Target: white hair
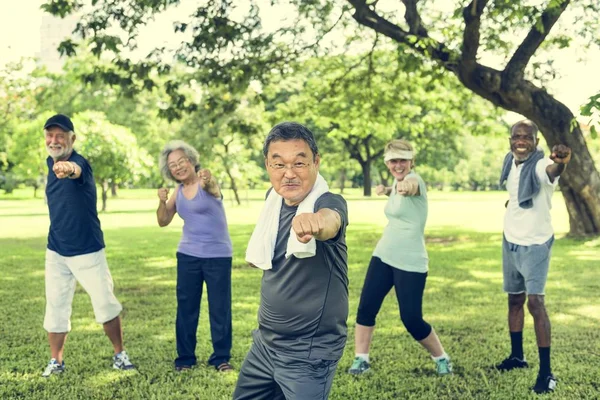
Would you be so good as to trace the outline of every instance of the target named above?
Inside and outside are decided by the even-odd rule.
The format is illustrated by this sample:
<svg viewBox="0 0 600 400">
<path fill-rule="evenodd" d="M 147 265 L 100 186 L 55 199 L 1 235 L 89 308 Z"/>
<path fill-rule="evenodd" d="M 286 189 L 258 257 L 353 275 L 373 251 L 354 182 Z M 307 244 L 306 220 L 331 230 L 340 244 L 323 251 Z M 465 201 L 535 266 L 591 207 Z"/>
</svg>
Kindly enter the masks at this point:
<svg viewBox="0 0 600 400">
<path fill-rule="evenodd" d="M 173 151 L 182 150 L 186 157 L 194 167 L 195 171 L 198 172 L 201 167 L 199 161 L 199 154 L 196 149 L 187 143 L 181 140 L 174 140 L 167 143 L 160 154 L 159 161 L 159 165 L 161 173 L 165 179 L 177 182 L 179 182 L 172 174 L 168 166 L 168 157 Z"/>
<path fill-rule="evenodd" d="M 75 134 L 74 131 L 70 130 L 71 131 L 66 131 L 66 132 L 68 136 L 69 140 L 73 140 L 72 139 Z M 44 129 L 44 133 L 46 136 L 46 134 L 48 130 L 49 129 Z M 55 126 L 54 124 L 53 126 Z"/>
</svg>

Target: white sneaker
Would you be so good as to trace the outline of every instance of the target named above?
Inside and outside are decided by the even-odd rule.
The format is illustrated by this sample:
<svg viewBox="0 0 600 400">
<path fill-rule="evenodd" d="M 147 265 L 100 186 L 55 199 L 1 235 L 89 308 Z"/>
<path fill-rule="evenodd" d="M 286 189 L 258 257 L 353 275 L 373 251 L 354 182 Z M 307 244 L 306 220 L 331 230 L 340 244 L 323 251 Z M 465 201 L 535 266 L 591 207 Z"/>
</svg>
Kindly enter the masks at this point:
<svg viewBox="0 0 600 400">
<path fill-rule="evenodd" d="M 114 360 L 113 367 L 115 369 L 124 370 L 128 370 L 135 369 L 135 366 L 131 363 L 127 354 L 125 350 L 123 350 L 123 351 L 117 354 L 113 357 L 113 362 Z"/>
<path fill-rule="evenodd" d="M 53 374 L 59 374 L 65 371 L 64 360 L 61 365 L 55 360 L 57 359 L 52 358 L 49 362 L 41 376 L 46 378 L 50 377 Z"/>
</svg>

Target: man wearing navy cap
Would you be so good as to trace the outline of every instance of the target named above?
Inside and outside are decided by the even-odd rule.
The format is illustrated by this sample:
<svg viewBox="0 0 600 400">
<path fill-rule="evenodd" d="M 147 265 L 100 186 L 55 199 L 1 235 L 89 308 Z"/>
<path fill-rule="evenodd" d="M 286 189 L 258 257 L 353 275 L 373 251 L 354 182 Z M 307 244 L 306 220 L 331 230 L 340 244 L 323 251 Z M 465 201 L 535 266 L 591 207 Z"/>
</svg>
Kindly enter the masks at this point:
<svg viewBox="0 0 600 400">
<path fill-rule="evenodd" d="M 120 315 L 122 307 L 114 295 L 112 279 L 105 256 L 103 235 L 97 213 L 96 204 L 97 200 L 96 187 L 91 167 L 87 161 L 72 148 L 76 138 L 72 121 L 66 115 L 58 114 L 47 120 L 44 126 L 46 146 L 49 155 L 47 162 L 49 171 L 47 180 L 46 193 L 50 217 L 50 225 L 45 262 L 46 309 L 44 327 L 47 332 L 51 353 L 51 359 L 41 376 L 46 377 L 64 372 L 65 368 L 63 357 L 64 344 L 69 331 L 72 302 L 77 281 L 84 288 L 90 297 L 97 322 L 103 324 L 104 330 L 114 347 L 113 368 L 121 370 L 133 369 L 134 365 L 130 361 L 123 347 L 123 342 Z"/>
</svg>

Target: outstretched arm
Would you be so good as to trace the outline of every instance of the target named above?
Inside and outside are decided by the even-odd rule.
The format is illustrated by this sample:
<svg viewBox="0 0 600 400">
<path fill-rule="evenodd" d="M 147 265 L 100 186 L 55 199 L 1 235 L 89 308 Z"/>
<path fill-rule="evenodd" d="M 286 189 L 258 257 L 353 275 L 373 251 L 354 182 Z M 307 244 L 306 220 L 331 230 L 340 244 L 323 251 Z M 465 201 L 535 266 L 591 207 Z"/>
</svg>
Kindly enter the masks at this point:
<svg viewBox="0 0 600 400">
<path fill-rule="evenodd" d="M 169 225 L 173 218 L 176 212 L 175 202 L 178 186 L 175 190 L 174 195 L 169 198 L 169 188 L 162 188 L 158 189 L 159 205 L 156 213 L 157 215 L 157 221 L 159 226 L 162 227 Z"/>
<path fill-rule="evenodd" d="M 550 158 L 554 163 L 546 167 L 546 172 L 551 182 L 554 182 L 555 179 L 560 176 L 565 169 L 571 158 L 571 149 L 564 145 L 561 144 L 553 146 L 552 151 Z"/>
<path fill-rule="evenodd" d="M 308 243 L 313 237 L 317 240 L 324 241 L 334 238 L 338 233 L 341 227 L 341 218 L 338 212 L 334 210 L 326 208 L 323 208 L 315 213 L 308 213 L 297 215 L 292 222 L 292 227 L 297 236 L 298 240 L 302 243 Z"/>
</svg>

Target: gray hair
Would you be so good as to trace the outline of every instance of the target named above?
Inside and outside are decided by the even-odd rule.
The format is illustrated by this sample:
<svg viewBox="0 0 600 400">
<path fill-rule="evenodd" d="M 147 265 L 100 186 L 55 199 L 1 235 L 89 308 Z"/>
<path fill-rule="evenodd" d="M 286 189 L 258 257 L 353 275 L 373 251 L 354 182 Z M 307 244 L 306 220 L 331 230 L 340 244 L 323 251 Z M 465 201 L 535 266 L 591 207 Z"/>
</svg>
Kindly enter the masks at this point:
<svg viewBox="0 0 600 400">
<path fill-rule="evenodd" d="M 524 119 L 515 123 L 511 128 L 511 137 L 518 128 L 522 128 L 529 133 L 531 133 L 535 141 L 537 138 L 537 134 L 539 130 L 538 126 L 532 121 L 528 119 Z"/>
<path fill-rule="evenodd" d="M 74 131 L 70 130 L 71 131 L 65 131 L 65 133 L 67 133 L 69 140 L 73 140 L 72 139 L 75 134 Z M 46 134 L 48 130 L 49 129 L 44 129 L 44 135 L 46 135 Z"/>
<path fill-rule="evenodd" d="M 194 167 L 195 171 L 198 172 L 201 168 L 198 151 L 190 145 L 181 140 L 174 140 L 167 143 L 160 154 L 159 163 L 160 170 L 163 177 L 168 180 L 179 182 L 172 174 L 168 166 L 168 157 L 173 151 L 182 150 L 186 157 Z"/>
<path fill-rule="evenodd" d="M 280 141 L 286 141 L 299 139 L 305 141 L 309 146 L 313 154 L 313 160 L 315 160 L 317 155 L 319 154 L 317 145 L 313 133 L 306 127 L 301 124 L 294 122 L 282 122 L 273 127 L 269 133 L 264 143 L 263 150 L 263 154 L 265 158 L 267 157 L 269 145 L 273 142 Z"/>
</svg>

